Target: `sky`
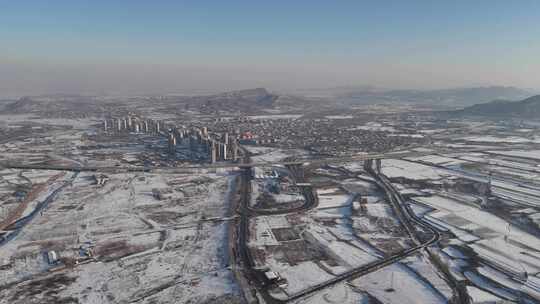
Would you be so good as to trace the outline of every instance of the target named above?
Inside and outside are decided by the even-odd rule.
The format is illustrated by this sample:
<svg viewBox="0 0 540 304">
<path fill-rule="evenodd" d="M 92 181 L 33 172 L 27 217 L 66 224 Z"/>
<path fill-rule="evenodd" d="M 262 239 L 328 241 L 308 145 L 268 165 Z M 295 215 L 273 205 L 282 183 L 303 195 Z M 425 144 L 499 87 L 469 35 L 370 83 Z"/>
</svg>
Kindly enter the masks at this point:
<svg viewBox="0 0 540 304">
<path fill-rule="evenodd" d="M 15 1 L 0 0 L 0 96 L 48 93 L 177 93 L 199 91 L 217 91 L 261 86 L 276 90 L 286 90 L 369 85 L 392 88 L 413 88 L 426 89 L 470 86 L 501 85 L 540 89 L 540 1 L 459 0 L 447 1 L 419 0 L 397 1 L 329 1 L 309 0 L 237 1 L 233 0 L 205 1 L 158 0 L 154 1 L 72 0 Z"/>
</svg>

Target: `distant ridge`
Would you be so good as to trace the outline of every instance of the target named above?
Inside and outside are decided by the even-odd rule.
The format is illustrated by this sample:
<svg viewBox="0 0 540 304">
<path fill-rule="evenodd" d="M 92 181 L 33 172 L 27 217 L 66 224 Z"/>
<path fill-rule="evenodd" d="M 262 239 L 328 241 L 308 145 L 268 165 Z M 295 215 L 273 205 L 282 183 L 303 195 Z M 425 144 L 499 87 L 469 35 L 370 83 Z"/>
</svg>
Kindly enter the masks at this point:
<svg viewBox="0 0 540 304">
<path fill-rule="evenodd" d="M 274 101 L 278 98 L 278 96 L 270 93 L 264 88 L 255 88 L 253 89 L 249 89 L 233 91 L 210 96 L 207 96 L 208 100 L 231 101 L 241 101 L 266 106 L 271 106 Z"/>
<path fill-rule="evenodd" d="M 84 114 L 84 110 L 88 113 L 101 113 L 107 107 L 123 104 L 129 107 L 129 103 L 124 100 L 119 99 L 105 102 L 94 97 L 90 96 L 85 96 L 58 94 L 54 95 L 23 97 L 17 100 L 6 102 L 0 110 L 6 114 L 20 114 L 36 112 L 48 112 L 55 113 L 70 112 Z M 227 111 L 242 110 L 252 110 L 272 108 L 280 96 L 271 93 L 264 88 L 252 88 L 254 89 L 239 90 L 209 95 L 181 96 L 170 96 L 159 99 L 160 102 L 169 103 L 177 103 L 182 105 L 189 104 L 192 109 L 221 110 Z"/>
<path fill-rule="evenodd" d="M 29 112 L 34 109 L 35 103 L 31 98 L 27 97 L 23 97 L 13 102 L 9 103 L 4 107 L 4 111 L 15 114 L 20 113 Z"/>
<path fill-rule="evenodd" d="M 59 95 L 25 97 L 21 97 L 20 99 L 5 104 L 2 110 L 6 113 L 13 114 L 19 114 L 30 113 L 36 111 L 48 112 L 71 111 L 75 110 L 80 111 L 95 111 L 95 107 L 92 107 L 95 101 L 92 97 L 75 95 Z"/>
<path fill-rule="evenodd" d="M 193 96 L 189 98 L 188 102 L 195 107 L 203 107 L 207 109 L 222 110 L 251 110 L 265 108 L 271 108 L 279 97 L 279 96 L 268 92 L 265 88 L 256 88 L 250 89 L 233 91 L 211 95 Z"/>
<path fill-rule="evenodd" d="M 469 107 L 457 112 L 462 114 L 484 116 L 499 117 L 536 118 L 540 118 L 540 95 L 536 95 L 519 101 L 497 100 L 488 103 L 478 104 Z"/>
<path fill-rule="evenodd" d="M 347 104 L 375 104 L 379 103 L 396 104 L 402 103 L 421 104 L 454 107 L 458 108 L 461 107 L 470 106 L 479 103 L 488 102 L 495 99 L 514 100 L 525 98 L 533 94 L 531 91 L 509 86 L 497 86 L 473 87 L 426 90 L 396 89 L 378 88 L 367 86 L 361 86 L 357 87 L 341 87 L 308 91 L 305 93 L 317 96 L 332 97 Z"/>
</svg>

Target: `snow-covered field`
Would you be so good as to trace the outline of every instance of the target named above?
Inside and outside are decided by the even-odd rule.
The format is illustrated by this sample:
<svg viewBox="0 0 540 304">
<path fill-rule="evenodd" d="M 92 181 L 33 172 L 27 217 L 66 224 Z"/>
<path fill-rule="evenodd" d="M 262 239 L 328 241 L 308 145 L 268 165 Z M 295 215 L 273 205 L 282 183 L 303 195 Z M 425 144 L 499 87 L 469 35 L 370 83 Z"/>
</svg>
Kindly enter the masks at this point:
<svg viewBox="0 0 540 304">
<path fill-rule="evenodd" d="M 409 303 L 413 304 L 420 303 L 446 303 L 447 299 L 441 293 L 434 289 L 411 270 L 400 264 L 393 264 L 380 270 L 351 281 L 352 285 L 376 297 L 379 302 L 384 303 L 401 303 L 405 304 Z"/>
<path fill-rule="evenodd" d="M 324 117 L 331 120 L 346 119 L 351 119 L 354 117 L 351 115 L 328 115 L 330 116 L 326 116 Z"/>
<path fill-rule="evenodd" d="M 343 164 L 343 165 L 344 168 L 353 172 L 362 171 L 364 167 L 364 163 L 362 162 L 352 162 Z"/>
<path fill-rule="evenodd" d="M 253 151 L 257 155 L 252 156 L 252 162 L 273 162 L 280 161 L 288 157 L 293 156 L 299 156 L 303 155 L 307 153 L 306 151 L 298 150 L 288 150 L 268 148 L 245 146 L 249 151 Z"/>
<path fill-rule="evenodd" d="M 13 115 L 0 115 L 0 121 L 7 123 L 7 126 L 31 122 L 48 125 L 68 126 L 72 126 L 76 129 L 83 130 L 87 130 L 91 124 L 99 123 L 100 120 L 91 118 L 85 119 L 51 118 L 46 118 L 36 117 L 30 114 L 15 114 Z"/>
<path fill-rule="evenodd" d="M 540 150 L 514 150 L 510 151 L 487 151 L 494 154 L 509 156 L 521 157 L 540 160 Z"/>
<path fill-rule="evenodd" d="M 438 180 L 450 176 L 450 174 L 427 165 L 409 162 L 408 161 L 392 159 L 386 159 L 382 161 L 382 173 L 391 178 L 402 177 L 407 179 L 416 180 Z"/>
<path fill-rule="evenodd" d="M 136 301 L 146 302 L 148 297 L 163 303 L 179 298 L 184 302 L 199 302 L 222 297 L 238 297 L 238 290 L 231 272 L 227 267 L 227 232 L 228 222 L 199 222 L 205 218 L 223 217 L 228 209 L 226 198 L 229 187 L 233 185 L 234 176 L 210 174 L 189 175 L 125 174 L 109 174 L 109 181 L 103 186 L 92 185 L 89 174 L 82 174 L 68 187 L 61 191 L 42 214 L 29 223 L 18 236 L 0 248 L 0 254 L 11 266 L 0 270 L 0 284 L 21 281 L 16 288 L 0 290 L 0 303 L 24 303 L 36 296 L 53 302 L 72 297 L 79 299 L 84 303 L 112 303 Z M 44 272 L 49 268 L 41 252 L 54 249 L 65 265 L 78 258 L 78 246 L 87 242 L 93 249 L 94 259 L 75 266 L 61 267 L 54 273 L 48 274 Z M 52 289 L 36 289 L 37 281 L 58 276 L 66 277 L 65 283 L 60 283 L 52 297 L 41 293 Z M 160 201 L 152 196 L 152 189 L 160 189 L 166 194 Z M 14 293 L 31 293 L 33 294 L 15 301 Z"/>
<path fill-rule="evenodd" d="M 298 304 L 326 304 L 331 303 L 350 304 L 369 303 L 369 295 L 362 291 L 353 287 L 346 283 L 342 283 L 326 288 L 321 291 L 309 296 L 293 302 L 293 303 Z"/>
<path fill-rule="evenodd" d="M 301 117 L 302 117 L 302 115 L 294 114 L 274 114 L 270 115 L 258 115 L 246 116 L 250 119 L 255 119 L 253 120 L 259 119 L 264 120 L 271 119 L 269 120 L 276 119 L 297 119 Z"/>
<path fill-rule="evenodd" d="M 301 291 L 307 287 L 326 281 L 334 277 L 325 271 L 314 262 L 310 261 L 301 262 L 295 265 L 284 264 L 277 262 L 273 259 L 269 259 L 268 265 L 272 271 L 276 271 L 282 276 L 286 278 L 288 285 L 285 291 L 290 294 Z"/>
<path fill-rule="evenodd" d="M 396 132 L 397 130 L 392 126 L 386 126 L 380 123 L 374 122 L 369 122 L 364 125 L 354 127 L 353 129 L 362 130 L 376 131 L 387 132 Z"/>
<path fill-rule="evenodd" d="M 312 225 L 313 227 L 306 231 L 307 237 L 315 239 L 322 246 L 332 255 L 343 262 L 346 268 L 344 270 L 363 265 L 378 259 L 378 255 L 374 254 L 373 250 L 364 244 L 356 242 L 348 242 L 354 238 L 349 237 L 343 240 L 340 236 L 339 231 L 331 230 L 327 230 L 323 228 Z M 347 239 L 347 242 L 343 241 Z"/>
<path fill-rule="evenodd" d="M 350 195 L 342 194 L 323 194 L 318 192 L 319 202 L 318 209 L 333 208 L 349 205 L 351 204 L 352 197 Z"/>
<path fill-rule="evenodd" d="M 498 303 L 504 301 L 503 299 L 483 290 L 473 286 L 467 286 L 466 290 L 473 303 Z"/>
<path fill-rule="evenodd" d="M 540 138 L 536 137 L 532 139 L 516 136 L 499 137 L 497 136 L 485 135 L 487 136 L 478 136 L 464 137 L 463 140 L 471 142 L 502 143 L 540 143 Z"/>
<path fill-rule="evenodd" d="M 524 272 L 534 274 L 540 272 L 540 256 L 532 252 L 540 252 L 540 240 L 536 237 L 483 210 L 464 204 L 459 201 L 439 196 L 417 197 L 413 199 L 438 210 L 424 216 L 427 220 L 451 231 L 462 241 L 468 244 L 479 257 L 511 272 Z M 477 278 L 475 274 L 469 273 L 469 278 Z M 460 258 L 451 251 L 447 254 Z M 531 289 L 531 293 L 537 293 L 535 289 Z M 513 298 L 509 296 L 505 298 Z"/>
<path fill-rule="evenodd" d="M 414 158 L 410 158 L 413 160 L 426 162 L 438 165 L 449 166 L 462 164 L 467 162 L 465 160 L 461 160 L 448 157 L 441 156 L 435 155 L 429 155 L 427 156 L 420 157 Z"/>
</svg>

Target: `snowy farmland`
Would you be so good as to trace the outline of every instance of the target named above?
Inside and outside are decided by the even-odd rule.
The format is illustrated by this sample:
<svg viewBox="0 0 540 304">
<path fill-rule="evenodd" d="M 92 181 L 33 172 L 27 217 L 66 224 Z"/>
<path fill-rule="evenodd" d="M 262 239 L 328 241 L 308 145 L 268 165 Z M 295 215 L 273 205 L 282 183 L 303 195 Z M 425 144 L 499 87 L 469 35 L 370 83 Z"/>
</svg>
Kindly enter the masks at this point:
<svg viewBox="0 0 540 304">
<path fill-rule="evenodd" d="M 399 177 L 407 179 L 416 180 L 439 180 L 450 176 L 448 173 L 426 165 L 408 162 L 409 161 L 390 159 L 386 159 L 382 161 L 382 173 L 391 178 L 397 178 Z"/>
<path fill-rule="evenodd" d="M 493 279 L 494 273 L 504 277 L 504 273 L 526 272 L 534 275 L 540 272 L 540 256 L 533 255 L 526 253 L 540 251 L 540 241 L 536 237 L 521 229 L 512 225 L 488 212 L 451 198 L 434 195 L 430 197 L 413 197 L 413 201 L 432 208 L 431 212 L 423 213 L 423 217 L 442 231 L 452 232 L 461 243 L 460 244 L 469 248 L 477 254 L 479 259 L 497 267 L 500 271 L 489 273 L 480 271 L 481 275 L 470 272 L 464 275 L 476 286 L 486 277 Z M 538 297 L 540 289 L 534 287 L 525 289 L 525 293 L 532 297 Z M 444 250 L 446 253 L 459 260 L 463 258 L 462 253 Z M 499 294 L 496 285 L 490 284 L 488 288 L 493 290 L 490 294 Z M 502 297 L 504 299 L 514 299 L 515 295 L 510 294 Z M 477 293 L 478 297 L 482 298 L 482 293 Z M 519 283 L 514 281 L 514 287 Z M 471 290 L 476 293 L 476 288 Z"/>
<path fill-rule="evenodd" d="M 2 290 L 0 303 L 18 303 L 23 294 L 42 292 L 34 287 L 37 281 L 26 281 L 26 277 L 31 273 L 37 278 L 51 278 L 62 277 L 58 292 L 52 298 L 59 300 L 71 297 L 79 297 L 93 303 L 101 303 L 117 301 L 141 301 L 150 298 L 164 300 L 179 297 L 199 302 L 214 299 L 235 297 L 239 294 L 231 273 L 225 266 L 228 262 L 226 256 L 227 246 L 225 242 L 228 222 L 199 222 L 205 218 L 225 217 L 228 206 L 224 199 L 236 176 L 211 174 L 194 176 L 186 175 L 122 174 L 109 175 L 109 181 L 103 186 L 92 185 L 88 175 L 82 174 L 73 181 L 72 186 L 59 193 L 54 202 L 28 225 L 23 232 L 10 242 L 0 248 L 0 254 L 11 266 L 0 271 L 1 282 L 19 285 L 18 289 Z M 47 272 L 50 267 L 44 260 L 41 252 L 55 249 L 61 261 L 54 273 Z M 80 255 L 78 246 L 89 246 L 92 253 L 90 258 Z M 165 198 L 157 199 L 151 194 L 154 188 L 170 194 Z M 113 295 L 102 290 L 115 290 Z"/>
</svg>

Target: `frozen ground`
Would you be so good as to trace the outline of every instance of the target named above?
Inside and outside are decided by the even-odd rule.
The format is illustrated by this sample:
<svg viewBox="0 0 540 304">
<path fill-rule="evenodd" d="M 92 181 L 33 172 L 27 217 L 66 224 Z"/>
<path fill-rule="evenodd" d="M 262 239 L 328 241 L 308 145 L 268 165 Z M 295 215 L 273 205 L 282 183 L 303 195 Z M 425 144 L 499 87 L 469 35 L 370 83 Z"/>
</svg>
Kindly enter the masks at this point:
<svg viewBox="0 0 540 304">
<path fill-rule="evenodd" d="M 210 174 L 189 175 L 119 174 L 109 175 L 109 181 L 103 186 L 93 185 L 89 174 L 81 174 L 71 186 L 60 192 L 47 209 L 24 229 L 18 236 L 0 249 L 0 254 L 9 265 L 0 270 L 1 285 L 14 284 L 12 288 L 1 288 L 0 293 L 0 303 L 34 303 L 67 301 L 74 297 L 81 303 L 114 303 L 136 301 L 143 303 L 200 302 L 213 299 L 224 303 L 238 297 L 238 291 L 231 272 L 227 268 L 227 232 L 228 222 L 205 221 L 206 218 L 220 218 L 226 215 L 227 209 L 226 194 L 235 176 Z M 46 271 L 50 268 L 42 254 L 48 250 L 56 250 L 62 262 L 54 273 Z M 94 257 L 74 266 L 73 261 L 80 259 L 78 248 L 82 243 L 90 245 Z M 152 196 L 152 189 L 159 189 L 165 194 L 161 200 Z M 57 280 L 55 284 L 47 283 Z"/>
<path fill-rule="evenodd" d="M 271 115 L 257 115 L 247 116 L 251 119 L 297 119 L 301 117 L 302 117 L 302 115 L 290 114 L 273 114 Z"/>
<path fill-rule="evenodd" d="M 71 126 L 76 129 L 83 130 L 87 130 L 91 124 L 99 123 L 101 120 L 90 118 L 78 119 L 60 118 L 47 118 L 37 117 L 33 115 L 29 114 L 15 114 L 13 115 L 0 115 L 0 121 L 7 123 L 7 127 L 13 127 L 22 124 L 32 123 L 36 123 L 44 125 L 67 126 Z"/>
<path fill-rule="evenodd" d="M 330 304 L 334 303 L 347 304 L 364 304 L 370 303 L 370 298 L 368 294 L 346 283 L 341 283 L 334 286 L 325 289 L 312 295 L 299 300 L 292 302 L 298 304 Z"/>
<path fill-rule="evenodd" d="M 251 158 L 253 162 L 271 162 L 280 161 L 288 157 L 295 156 L 299 156 L 307 154 L 307 151 L 294 149 L 293 150 L 289 150 L 273 148 L 262 147 L 256 146 L 245 146 L 246 149 L 254 154 Z"/>
<path fill-rule="evenodd" d="M 473 303 L 498 303 L 504 301 L 503 299 L 496 296 L 488 292 L 482 290 L 473 286 L 467 286 L 467 292 Z"/>
<path fill-rule="evenodd" d="M 328 115 L 330 116 L 325 116 L 325 118 L 333 120 L 332 119 L 338 120 L 339 119 L 351 119 L 354 117 L 351 115 Z"/>
<path fill-rule="evenodd" d="M 353 129 L 364 130 L 376 131 L 387 132 L 396 132 L 397 130 L 392 126 L 386 126 L 380 123 L 374 122 L 369 122 L 364 125 L 360 126 L 357 126 Z"/>
<path fill-rule="evenodd" d="M 333 208 L 339 207 L 352 204 L 351 203 L 351 199 L 352 199 L 349 195 L 343 194 L 327 194 L 321 193 L 318 191 L 319 202 L 318 209 Z"/>
<path fill-rule="evenodd" d="M 540 251 L 540 242 L 538 238 L 510 224 L 494 215 L 483 210 L 464 203 L 461 201 L 435 195 L 430 197 L 417 197 L 413 199 L 437 210 L 423 216 L 430 222 L 436 225 L 442 230 L 446 229 L 453 232 L 457 238 L 464 242 L 477 254 L 479 258 L 488 262 L 509 273 L 528 273 L 532 275 L 539 273 L 540 269 L 540 257 L 535 253 Z M 525 288 L 508 278 L 502 279 L 505 275 L 485 267 L 479 272 L 483 275 L 510 288 L 523 291 L 532 296 L 538 297 L 540 290 L 537 286 Z M 515 299 L 515 293 L 508 293 L 493 285 L 481 276 L 473 272 L 463 274 L 478 287 L 505 299 Z M 463 254 L 452 247 L 447 247 L 443 251 L 452 258 L 459 260 L 464 258 Z M 475 296 L 482 298 L 483 294 L 475 289 L 471 289 Z"/>
<path fill-rule="evenodd" d="M 452 225 L 453 224 L 463 229 L 467 229 L 480 237 L 485 237 L 489 239 L 505 236 L 509 241 L 513 241 L 524 244 L 536 250 L 540 251 L 540 240 L 526 232 L 510 224 L 496 216 L 486 211 L 464 204 L 459 201 L 439 196 L 432 196 L 430 197 L 415 197 L 414 200 L 418 201 L 438 210 L 453 216 L 437 216 L 436 213 L 429 215 L 439 218 Z"/>
<path fill-rule="evenodd" d="M 455 165 L 466 163 L 466 161 L 437 155 L 427 155 L 429 156 L 425 156 L 416 158 L 410 158 L 417 161 L 421 161 L 431 163 L 438 165 L 450 166 Z"/>
<path fill-rule="evenodd" d="M 364 166 L 363 162 L 352 162 L 343 164 L 343 165 L 344 168 L 353 172 L 362 171 L 364 167 Z"/>
<path fill-rule="evenodd" d="M 421 164 L 408 162 L 409 161 L 390 159 L 386 159 L 382 161 L 382 173 L 390 178 L 394 178 L 401 177 L 412 180 L 438 180 L 449 176 L 449 174 L 444 172 L 445 171 L 438 170 L 430 166 Z"/>
<path fill-rule="evenodd" d="M 540 160 L 540 150 L 513 150 L 511 151 L 488 151 L 488 152 L 496 154 L 509 156 L 522 157 L 527 158 Z"/>
<path fill-rule="evenodd" d="M 380 270 L 361 277 L 352 281 L 351 284 L 358 289 L 368 293 L 373 296 L 382 303 L 401 303 L 405 304 L 409 303 L 413 304 L 420 303 L 446 303 L 447 299 L 443 295 L 406 267 L 400 264 L 394 264 Z"/>
<path fill-rule="evenodd" d="M 495 136 L 488 135 L 484 136 L 478 136 L 464 137 L 463 140 L 471 142 L 486 142 L 493 143 L 540 143 L 540 138 L 536 137 L 532 139 L 516 136 L 508 136 L 504 137 L 500 136 Z"/>
</svg>

